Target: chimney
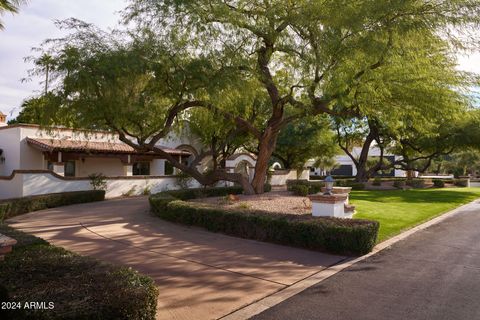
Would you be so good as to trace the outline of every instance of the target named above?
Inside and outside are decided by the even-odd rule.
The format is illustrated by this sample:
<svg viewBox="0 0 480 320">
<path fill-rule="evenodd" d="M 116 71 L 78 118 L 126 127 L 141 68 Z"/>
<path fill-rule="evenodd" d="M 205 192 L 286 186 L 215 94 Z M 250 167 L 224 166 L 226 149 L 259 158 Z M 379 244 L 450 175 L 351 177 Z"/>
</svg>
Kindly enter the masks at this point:
<svg viewBox="0 0 480 320">
<path fill-rule="evenodd" d="M 6 115 L 4 114 L 0 111 L 0 127 L 7 126 L 6 119 Z"/>
</svg>

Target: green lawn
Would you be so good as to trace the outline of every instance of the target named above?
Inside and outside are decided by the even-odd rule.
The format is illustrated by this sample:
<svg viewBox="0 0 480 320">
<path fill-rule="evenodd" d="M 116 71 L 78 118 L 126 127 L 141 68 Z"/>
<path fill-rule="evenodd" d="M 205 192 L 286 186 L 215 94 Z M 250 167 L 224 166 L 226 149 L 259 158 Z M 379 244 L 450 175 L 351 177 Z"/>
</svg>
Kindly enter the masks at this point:
<svg viewBox="0 0 480 320">
<path fill-rule="evenodd" d="M 380 228 L 377 242 L 381 242 L 405 230 L 420 224 L 461 205 L 472 201 L 480 197 L 480 188 L 449 188 L 445 189 L 420 189 L 384 191 L 352 191 L 350 195 L 350 201 L 356 208 L 357 212 L 353 218 L 363 218 L 372 220 L 376 220 L 380 222 Z"/>
</svg>

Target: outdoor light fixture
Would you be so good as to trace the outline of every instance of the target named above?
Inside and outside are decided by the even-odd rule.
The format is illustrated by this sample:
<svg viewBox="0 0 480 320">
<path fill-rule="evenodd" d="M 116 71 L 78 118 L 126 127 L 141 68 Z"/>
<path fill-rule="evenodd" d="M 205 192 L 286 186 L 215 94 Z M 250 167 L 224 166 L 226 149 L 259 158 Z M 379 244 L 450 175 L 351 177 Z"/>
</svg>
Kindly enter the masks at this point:
<svg viewBox="0 0 480 320">
<path fill-rule="evenodd" d="M 331 175 L 330 175 L 326 177 L 324 181 L 325 183 L 325 190 L 326 188 L 324 195 L 332 195 L 333 186 L 335 181 Z"/>
</svg>

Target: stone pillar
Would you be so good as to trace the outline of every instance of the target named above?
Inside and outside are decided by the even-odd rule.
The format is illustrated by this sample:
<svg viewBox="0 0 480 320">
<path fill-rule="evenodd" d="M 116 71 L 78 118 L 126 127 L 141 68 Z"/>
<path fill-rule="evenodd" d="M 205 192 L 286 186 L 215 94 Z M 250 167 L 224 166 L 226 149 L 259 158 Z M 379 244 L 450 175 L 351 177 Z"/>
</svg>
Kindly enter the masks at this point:
<svg viewBox="0 0 480 320">
<path fill-rule="evenodd" d="M 123 175 L 126 176 L 133 176 L 133 164 L 125 164 L 124 162 L 123 167 Z"/>
<path fill-rule="evenodd" d="M 352 188 L 350 187 L 333 187 L 332 192 L 333 194 L 340 195 L 346 195 L 347 197 L 345 202 L 348 206 L 349 202 L 349 193 L 350 193 Z M 321 190 L 322 194 L 326 192 L 326 188 L 322 186 Z"/>
<path fill-rule="evenodd" d="M 165 161 L 167 160 L 161 159 L 153 159 L 151 163 L 150 171 L 151 175 L 156 176 L 164 176 L 165 174 Z"/>
<path fill-rule="evenodd" d="M 347 199 L 347 195 L 343 194 L 335 194 L 329 195 L 317 194 L 307 196 L 312 201 L 312 215 L 318 217 L 332 217 L 345 218 L 345 202 Z"/>
</svg>

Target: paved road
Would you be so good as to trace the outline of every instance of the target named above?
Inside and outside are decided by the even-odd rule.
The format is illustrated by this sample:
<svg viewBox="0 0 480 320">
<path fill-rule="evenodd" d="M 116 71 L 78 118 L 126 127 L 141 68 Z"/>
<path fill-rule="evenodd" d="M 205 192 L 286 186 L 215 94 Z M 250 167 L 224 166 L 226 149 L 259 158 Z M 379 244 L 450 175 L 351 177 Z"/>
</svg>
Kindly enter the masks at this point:
<svg viewBox="0 0 480 320">
<path fill-rule="evenodd" d="M 456 319 L 469 320 L 480 319 L 480 203 L 464 210 L 459 214 L 412 236 L 388 249 L 318 284 L 266 311 L 253 318 L 257 320 L 266 319 L 325 319 L 360 320 L 364 319 L 413 320 L 449 320 Z"/>
<path fill-rule="evenodd" d="M 84 255 L 88 255 L 119 264 L 130 266 L 152 277 L 158 285 L 159 293 L 157 319 L 216 319 L 234 310 L 284 288 L 344 259 L 343 257 L 231 237 L 198 229 L 172 224 L 153 216 L 149 212 L 148 200 L 144 197 L 114 200 L 70 206 L 40 211 L 16 217 L 6 221 L 14 227 L 43 238 L 54 244 Z"/>
</svg>

